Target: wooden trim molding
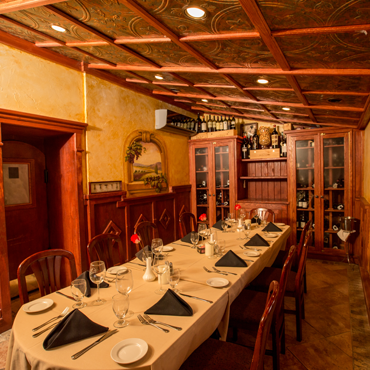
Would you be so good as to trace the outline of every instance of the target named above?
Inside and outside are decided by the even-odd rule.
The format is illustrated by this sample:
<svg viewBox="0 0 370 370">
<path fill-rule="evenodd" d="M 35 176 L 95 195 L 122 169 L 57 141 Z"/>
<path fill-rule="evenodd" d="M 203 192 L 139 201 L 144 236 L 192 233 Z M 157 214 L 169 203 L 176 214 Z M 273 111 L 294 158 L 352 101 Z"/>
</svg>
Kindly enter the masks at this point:
<svg viewBox="0 0 370 370">
<path fill-rule="evenodd" d="M 370 277 L 369 273 L 365 268 L 361 267 L 360 266 L 360 271 L 363 288 L 364 295 L 368 318 L 369 323 L 370 325 Z"/>
</svg>

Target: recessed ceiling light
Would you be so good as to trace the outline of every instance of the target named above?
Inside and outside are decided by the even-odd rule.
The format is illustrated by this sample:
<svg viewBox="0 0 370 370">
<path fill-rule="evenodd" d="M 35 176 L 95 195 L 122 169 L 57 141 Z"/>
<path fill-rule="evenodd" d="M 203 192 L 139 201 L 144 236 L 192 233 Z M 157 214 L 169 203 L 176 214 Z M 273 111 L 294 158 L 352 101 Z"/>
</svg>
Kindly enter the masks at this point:
<svg viewBox="0 0 370 370">
<path fill-rule="evenodd" d="M 201 18 L 205 15 L 205 11 L 203 9 L 196 7 L 190 7 L 186 9 L 186 13 L 191 17 L 196 18 Z"/>
<path fill-rule="evenodd" d="M 282 110 L 289 111 L 290 111 L 290 108 L 288 107 L 283 107 Z"/>
<path fill-rule="evenodd" d="M 261 84 L 265 84 L 269 83 L 269 81 L 265 79 L 258 79 L 257 82 Z"/>
<path fill-rule="evenodd" d="M 180 91 L 177 89 L 170 89 L 172 92 L 177 93 Z"/>
<path fill-rule="evenodd" d="M 51 25 L 51 28 L 55 30 L 56 31 L 61 32 L 65 32 L 66 30 L 66 29 L 60 26 L 55 25 Z"/>
<path fill-rule="evenodd" d="M 159 80 L 163 80 L 163 77 L 159 75 L 155 75 L 155 78 Z"/>
<path fill-rule="evenodd" d="M 208 102 L 208 100 L 206 99 L 202 99 L 203 102 Z"/>
</svg>

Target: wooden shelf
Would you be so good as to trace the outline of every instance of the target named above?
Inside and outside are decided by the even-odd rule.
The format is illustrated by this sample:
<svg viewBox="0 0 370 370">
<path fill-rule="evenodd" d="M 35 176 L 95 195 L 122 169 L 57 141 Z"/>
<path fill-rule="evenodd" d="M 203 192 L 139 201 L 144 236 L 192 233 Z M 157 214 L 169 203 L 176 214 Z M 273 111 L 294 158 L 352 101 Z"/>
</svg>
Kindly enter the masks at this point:
<svg viewBox="0 0 370 370">
<path fill-rule="evenodd" d="M 315 188 L 309 187 L 305 188 L 296 188 L 296 190 L 301 190 L 305 191 L 308 190 L 306 191 L 311 190 L 315 190 Z"/>
<path fill-rule="evenodd" d="M 339 231 L 340 230 L 336 231 L 331 229 L 329 230 L 324 230 L 324 234 L 325 233 L 337 234 Z"/>
<path fill-rule="evenodd" d="M 260 159 L 262 158 L 256 159 L 243 159 L 240 161 L 245 162 L 262 162 L 269 161 L 267 162 L 274 161 L 287 161 L 287 157 L 282 157 L 284 158 L 268 158 Z"/>
<path fill-rule="evenodd" d="M 314 170 L 314 167 L 306 167 L 304 168 L 296 167 L 296 170 Z"/>
<path fill-rule="evenodd" d="M 166 124 L 165 126 L 160 127 L 156 125 L 155 129 L 174 134 L 190 137 L 196 135 L 197 133 L 196 131 L 185 129 L 180 127 L 174 126 L 170 124 Z"/>
<path fill-rule="evenodd" d="M 324 188 L 324 190 L 333 191 L 343 190 L 343 191 L 347 189 L 344 188 Z"/>
<path fill-rule="evenodd" d="M 340 166 L 342 167 L 324 167 L 324 169 L 344 169 L 344 166 Z"/>
<path fill-rule="evenodd" d="M 226 170 L 217 170 L 214 172 L 227 172 L 231 171 L 228 169 Z"/>
<path fill-rule="evenodd" d="M 208 190 L 208 187 L 203 187 L 201 188 L 196 188 L 196 190 Z"/>
<path fill-rule="evenodd" d="M 331 209 L 326 209 L 323 211 L 328 212 L 344 212 L 344 208 L 343 210 Z"/>
<path fill-rule="evenodd" d="M 229 208 L 230 206 L 229 205 L 227 206 L 221 205 L 223 206 L 215 206 L 218 208 Z"/>
<path fill-rule="evenodd" d="M 216 190 L 229 190 L 229 187 L 221 187 L 217 188 L 216 186 Z"/>
<path fill-rule="evenodd" d="M 266 180 L 287 180 L 287 176 L 283 176 L 269 177 L 255 177 L 257 176 L 249 177 L 245 177 L 243 176 L 239 178 L 242 180 L 253 180 L 257 181 Z"/>
<path fill-rule="evenodd" d="M 314 147 L 296 147 L 297 150 L 308 149 L 314 149 Z"/>
<path fill-rule="evenodd" d="M 208 173 L 208 171 L 196 171 L 196 173 Z"/>
<path fill-rule="evenodd" d="M 307 209 L 303 208 L 298 208 L 297 206 L 297 212 L 300 211 L 315 211 L 315 209 L 313 208 L 305 208 Z"/>
<path fill-rule="evenodd" d="M 210 206 L 206 205 L 201 205 L 197 204 L 197 207 L 202 207 L 207 208 Z"/>
<path fill-rule="evenodd" d="M 200 154 L 195 154 L 195 156 L 205 156 L 209 154 L 207 153 L 198 153 Z"/>
<path fill-rule="evenodd" d="M 215 155 L 225 154 L 229 154 L 229 152 L 216 152 Z"/>
<path fill-rule="evenodd" d="M 344 147 L 344 144 L 340 144 L 336 145 L 324 145 L 324 148 L 335 147 Z"/>
</svg>

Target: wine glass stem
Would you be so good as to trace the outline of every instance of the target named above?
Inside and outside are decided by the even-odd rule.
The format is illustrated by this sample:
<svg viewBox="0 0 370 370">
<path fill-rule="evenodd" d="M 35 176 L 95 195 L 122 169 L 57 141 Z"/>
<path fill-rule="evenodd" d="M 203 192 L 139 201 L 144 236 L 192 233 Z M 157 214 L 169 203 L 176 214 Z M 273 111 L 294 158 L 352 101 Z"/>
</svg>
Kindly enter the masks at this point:
<svg viewBox="0 0 370 370">
<path fill-rule="evenodd" d="M 159 291 L 162 291 L 162 274 L 159 274 L 159 278 L 160 286 Z"/>
<path fill-rule="evenodd" d="M 98 297 L 97 298 L 97 302 L 101 301 L 100 300 L 99 289 L 100 283 L 97 283 L 97 293 Z"/>
</svg>

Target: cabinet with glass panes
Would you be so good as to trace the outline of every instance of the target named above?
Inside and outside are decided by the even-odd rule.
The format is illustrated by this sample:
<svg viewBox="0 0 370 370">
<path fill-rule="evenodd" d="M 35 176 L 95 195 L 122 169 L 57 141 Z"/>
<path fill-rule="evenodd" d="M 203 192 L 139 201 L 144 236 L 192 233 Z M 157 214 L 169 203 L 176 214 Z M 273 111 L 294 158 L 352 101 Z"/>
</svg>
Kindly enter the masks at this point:
<svg viewBox="0 0 370 370">
<path fill-rule="evenodd" d="M 340 229 L 340 219 L 346 216 L 352 216 L 352 207 L 351 196 L 352 180 L 350 168 L 352 159 L 349 155 L 349 132 L 342 130 L 305 130 L 301 132 L 288 134 L 288 144 L 292 151 L 289 160 L 289 170 L 291 177 L 289 192 L 291 212 L 291 219 L 293 226 L 293 240 L 298 243 L 303 228 L 308 221 L 312 219 L 313 229 L 313 237 L 309 252 L 312 255 L 324 254 L 339 255 L 344 254 L 348 246 L 336 235 Z"/>
</svg>

